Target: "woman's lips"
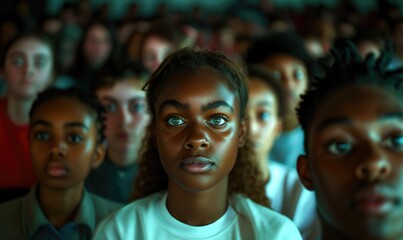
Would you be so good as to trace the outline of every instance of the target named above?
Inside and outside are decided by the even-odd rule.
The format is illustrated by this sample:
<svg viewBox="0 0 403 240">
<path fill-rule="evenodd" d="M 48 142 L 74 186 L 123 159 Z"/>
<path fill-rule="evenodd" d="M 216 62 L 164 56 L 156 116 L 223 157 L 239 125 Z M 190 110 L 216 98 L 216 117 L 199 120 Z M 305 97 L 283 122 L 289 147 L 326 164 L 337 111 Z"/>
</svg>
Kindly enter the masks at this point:
<svg viewBox="0 0 403 240">
<path fill-rule="evenodd" d="M 49 176 L 54 177 L 65 177 L 63 176 L 67 175 L 67 169 L 59 162 L 51 162 L 47 165 L 46 170 L 46 172 Z"/>
<path fill-rule="evenodd" d="M 204 173 L 210 171 L 215 165 L 215 163 L 209 159 L 204 157 L 196 156 L 192 157 L 189 157 L 181 161 L 180 164 L 181 168 L 191 173 Z"/>
</svg>

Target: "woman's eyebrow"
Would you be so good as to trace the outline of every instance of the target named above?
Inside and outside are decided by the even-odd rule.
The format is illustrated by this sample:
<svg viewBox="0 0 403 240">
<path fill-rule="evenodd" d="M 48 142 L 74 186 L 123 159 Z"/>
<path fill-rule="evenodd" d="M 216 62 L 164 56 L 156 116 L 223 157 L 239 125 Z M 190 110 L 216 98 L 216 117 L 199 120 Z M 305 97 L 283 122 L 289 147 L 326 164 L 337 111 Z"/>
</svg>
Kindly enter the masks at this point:
<svg viewBox="0 0 403 240">
<path fill-rule="evenodd" d="M 166 100 L 161 104 L 159 108 L 159 112 L 161 112 L 165 107 L 169 106 L 173 106 L 173 107 L 185 110 L 187 110 L 189 109 L 189 105 L 188 104 L 184 104 L 177 101 L 173 99 L 168 99 Z"/>
<path fill-rule="evenodd" d="M 234 113 L 234 109 L 233 108 L 230 104 L 225 101 L 220 100 L 218 101 L 214 101 L 216 102 L 209 103 L 206 105 L 202 106 L 202 111 L 205 112 L 212 109 L 216 109 L 220 107 L 224 107 L 229 109 L 231 113 Z"/>
</svg>

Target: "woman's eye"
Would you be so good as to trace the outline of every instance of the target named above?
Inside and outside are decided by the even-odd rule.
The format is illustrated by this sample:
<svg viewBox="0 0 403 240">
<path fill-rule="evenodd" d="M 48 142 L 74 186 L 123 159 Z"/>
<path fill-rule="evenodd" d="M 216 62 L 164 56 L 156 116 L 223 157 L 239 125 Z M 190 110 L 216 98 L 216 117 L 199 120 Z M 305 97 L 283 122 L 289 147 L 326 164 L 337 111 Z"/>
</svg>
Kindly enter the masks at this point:
<svg viewBox="0 0 403 240">
<path fill-rule="evenodd" d="M 304 71 L 303 73 L 302 69 L 296 69 L 294 73 L 294 78 L 297 80 L 302 80 L 304 77 Z"/>
<path fill-rule="evenodd" d="M 271 115 L 269 112 L 265 111 L 261 112 L 258 114 L 258 117 L 260 120 L 267 121 L 270 119 Z"/>
<path fill-rule="evenodd" d="M 225 124 L 226 124 L 227 120 L 227 119 L 222 116 L 215 116 L 208 120 L 208 124 L 217 126 L 221 126 Z"/>
<path fill-rule="evenodd" d="M 398 136 L 393 136 L 386 139 L 385 144 L 388 148 L 394 149 L 403 150 L 403 135 L 396 135 Z"/>
<path fill-rule="evenodd" d="M 117 107 L 116 106 L 115 104 L 111 103 L 107 103 L 105 104 L 104 105 L 104 106 L 107 112 L 115 112 Z"/>
<path fill-rule="evenodd" d="M 345 155 L 351 152 L 352 148 L 352 144 L 347 142 L 333 142 L 329 144 L 328 143 L 327 150 L 328 152 L 334 155 Z"/>
<path fill-rule="evenodd" d="M 271 72 L 272 77 L 276 80 L 281 80 L 282 79 L 282 75 L 281 75 L 280 71 L 276 70 L 272 71 Z"/>
<path fill-rule="evenodd" d="M 45 66 L 47 62 L 45 59 L 40 59 L 35 61 L 35 65 L 37 68 L 41 68 Z"/>
<path fill-rule="evenodd" d="M 13 59 L 12 63 L 14 64 L 12 65 L 21 66 L 22 66 L 24 62 L 25 61 L 21 58 L 16 58 L 14 59 Z"/>
<path fill-rule="evenodd" d="M 166 121 L 168 125 L 173 126 L 179 126 L 184 124 L 185 122 L 184 120 L 178 117 L 169 117 Z"/>
<path fill-rule="evenodd" d="M 41 141 L 45 141 L 49 139 L 49 134 L 45 132 L 38 132 L 34 134 L 34 136 L 37 140 Z"/>
<path fill-rule="evenodd" d="M 81 135 L 75 134 L 71 134 L 73 135 L 68 136 L 68 141 L 72 143 L 78 143 L 82 142 L 83 138 Z"/>
<path fill-rule="evenodd" d="M 130 107 L 131 111 L 136 113 L 140 112 L 144 112 L 145 110 L 145 105 L 142 103 L 132 103 Z"/>
</svg>

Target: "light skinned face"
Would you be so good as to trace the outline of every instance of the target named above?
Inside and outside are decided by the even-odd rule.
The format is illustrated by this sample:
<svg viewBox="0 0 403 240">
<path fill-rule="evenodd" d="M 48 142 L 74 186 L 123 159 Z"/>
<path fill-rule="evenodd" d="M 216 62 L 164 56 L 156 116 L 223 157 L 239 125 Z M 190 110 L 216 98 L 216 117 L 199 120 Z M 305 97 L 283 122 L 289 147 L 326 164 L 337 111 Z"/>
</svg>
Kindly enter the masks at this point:
<svg viewBox="0 0 403 240">
<path fill-rule="evenodd" d="M 165 58 L 173 51 L 173 44 L 157 36 L 151 35 L 152 36 L 148 36 L 144 43 L 142 55 L 142 62 L 146 69 L 151 72 L 155 71 Z"/>
<path fill-rule="evenodd" d="M 81 188 L 85 179 L 88 175 L 91 169 L 99 166 L 104 157 L 105 150 L 102 144 L 98 144 L 98 131 L 96 125 L 95 113 L 87 106 L 75 99 L 67 97 L 61 97 L 52 100 L 39 106 L 34 113 L 31 120 L 29 137 L 31 158 L 33 162 L 33 167 L 41 186 L 55 190 L 65 190 L 75 188 Z"/>
<path fill-rule="evenodd" d="M 292 56 L 284 54 L 275 54 L 266 59 L 263 63 L 271 72 L 274 78 L 280 81 L 280 83 L 283 87 L 285 92 L 285 102 L 286 112 L 294 115 L 296 114 L 295 110 L 298 105 L 300 101 L 300 97 L 306 90 L 308 86 L 308 79 L 307 70 L 304 63 L 300 60 Z"/>
<path fill-rule="evenodd" d="M 319 214 L 322 219 L 324 232 L 339 239 L 401 239 L 403 235 L 402 221 L 403 217 L 403 100 L 381 88 L 372 86 L 350 86 L 337 91 L 322 102 L 317 110 L 308 130 L 308 157 L 300 156 L 298 162 L 298 170 L 302 181 L 306 187 L 315 190 Z"/>
<path fill-rule="evenodd" d="M 36 98 L 37 93 L 41 92 L 50 85 L 53 77 L 53 61 L 54 61 L 51 49 L 48 45 L 36 38 L 32 37 L 28 37 L 20 40 L 13 44 L 9 50 L 5 58 L 4 75 L 7 82 L 9 95 L 19 98 L 25 99 L 28 98 Z"/>
<path fill-rule="evenodd" d="M 170 79 L 159 95 L 156 102 L 156 143 L 163 168 L 167 173 L 169 181 L 168 185 L 187 191 L 194 192 L 220 188 L 227 189 L 228 176 L 234 165 L 236 160 L 239 146 L 243 144 L 240 140 L 244 138 L 246 127 L 244 121 L 240 121 L 239 103 L 233 93 L 213 69 L 205 67 L 192 74 L 186 74 Z"/>
<path fill-rule="evenodd" d="M 143 85 L 141 81 L 134 79 L 128 79 L 119 82 L 110 88 L 101 88 L 96 93 L 101 102 L 105 107 L 107 111 L 106 118 L 106 125 L 105 134 L 108 144 L 108 149 L 117 152 L 125 152 L 128 156 L 132 156 L 129 162 L 125 162 L 126 165 L 134 163 L 138 156 L 143 137 L 146 131 L 146 127 L 149 121 L 149 115 L 146 108 L 145 97 L 145 92 L 141 89 Z"/>
<path fill-rule="evenodd" d="M 278 114 L 279 114 L 278 104 L 276 96 L 272 87 L 262 80 L 258 78 L 249 78 L 249 98 L 247 111 L 248 115 L 249 131 L 250 137 L 253 143 L 254 149 L 260 159 L 267 161 L 267 156 L 271 149 L 275 139 L 281 132 L 281 121 Z"/>
</svg>

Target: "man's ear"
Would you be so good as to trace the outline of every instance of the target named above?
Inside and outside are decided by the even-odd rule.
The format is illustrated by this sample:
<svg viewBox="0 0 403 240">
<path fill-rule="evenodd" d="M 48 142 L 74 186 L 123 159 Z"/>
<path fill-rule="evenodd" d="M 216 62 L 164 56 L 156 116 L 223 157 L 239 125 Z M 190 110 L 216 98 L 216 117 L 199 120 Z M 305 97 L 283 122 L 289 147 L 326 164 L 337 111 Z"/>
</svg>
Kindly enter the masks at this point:
<svg viewBox="0 0 403 240">
<path fill-rule="evenodd" d="M 94 158 L 92 164 L 92 168 L 94 168 L 94 169 L 100 166 L 103 161 L 105 157 L 106 151 L 106 145 L 104 144 L 98 144 L 96 148 Z"/>
<path fill-rule="evenodd" d="M 243 147 L 245 144 L 247 136 L 247 121 L 244 117 L 243 119 L 241 119 L 239 130 L 239 141 L 238 145 L 239 147 Z"/>
<path fill-rule="evenodd" d="M 309 165 L 308 160 L 306 155 L 299 155 L 297 161 L 297 171 L 300 179 L 303 185 L 309 190 L 315 190 L 313 184 L 311 173 L 309 167 Z"/>
</svg>

